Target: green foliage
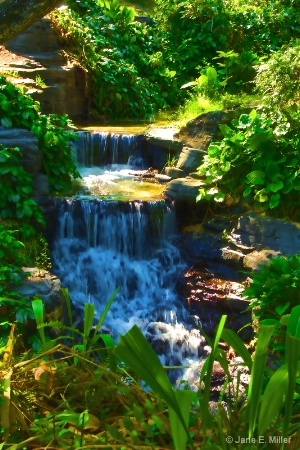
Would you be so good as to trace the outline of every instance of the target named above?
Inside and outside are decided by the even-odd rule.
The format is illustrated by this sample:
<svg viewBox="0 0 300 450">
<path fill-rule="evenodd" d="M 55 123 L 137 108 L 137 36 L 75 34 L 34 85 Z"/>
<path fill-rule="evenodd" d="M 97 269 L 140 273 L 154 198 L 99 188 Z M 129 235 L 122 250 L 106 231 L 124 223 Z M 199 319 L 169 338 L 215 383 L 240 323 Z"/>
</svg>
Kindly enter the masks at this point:
<svg viewBox="0 0 300 450">
<path fill-rule="evenodd" d="M 271 343 L 273 349 L 280 354 L 285 348 L 286 325 L 285 316 L 290 313 L 295 306 L 299 305 L 300 297 L 300 255 L 293 255 L 287 258 L 281 256 L 271 259 L 269 265 L 262 265 L 259 272 L 252 273 L 253 279 L 249 287 L 245 289 L 243 295 L 247 297 L 251 302 L 250 307 L 253 311 L 254 319 L 263 320 L 267 318 L 272 319 L 276 327 L 275 336 Z"/>
<path fill-rule="evenodd" d="M 91 83 L 90 89 L 92 96 L 94 110 L 99 114 L 104 114 L 112 118 L 127 117 L 152 117 L 154 113 L 154 106 L 160 109 L 166 107 L 174 94 L 173 79 L 176 73 L 165 66 L 162 43 L 158 41 L 153 27 L 133 21 L 135 12 L 130 8 L 122 5 L 116 0 L 95 2 L 91 0 L 71 2 L 72 10 L 59 11 L 52 14 L 65 37 L 68 52 L 76 58 L 89 72 Z"/>
<path fill-rule="evenodd" d="M 29 220 L 33 218 L 43 225 L 45 223 L 40 209 L 34 200 L 28 198 L 33 191 L 32 186 L 32 178 L 26 170 L 20 164 L 21 153 L 19 148 L 4 148 L 0 144 L 0 172 L 1 176 L 0 181 L 0 189 L 2 194 L 0 201 L 0 214 L 2 219 L 8 219 L 15 218 L 25 220 L 28 225 Z M 30 230 L 27 226 L 27 231 L 30 232 Z"/>
<path fill-rule="evenodd" d="M 295 4 L 276 2 L 271 3 L 252 1 L 195 0 L 194 1 L 176 0 L 169 2 L 162 0 L 156 0 L 157 7 L 156 16 L 160 27 L 165 30 L 165 41 L 168 48 L 166 55 L 168 66 L 171 70 L 176 66 L 177 75 L 186 77 L 181 84 L 186 83 L 189 78 L 196 78 L 199 63 L 203 66 L 210 64 L 215 57 L 227 54 L 230 58 L 225 65 L 227 70 L 231 69 L 234 74 L 233 84 L 243 78 L 248 81 L 254 77 L 253 63 L 257 60 L 256 55 L 261 56 L 276 51 L 283 45 L 289 43 L 291 36 L 298 37 L 300 32 L 299 21 L 299 10 Z"/>
<path fill-rule="evenodd" d="M 0 292 L 0 296 L 6 296 L 9 291 L 9 287 L 11 283 L 16 283 L 20 282 L 21 278 L 20 269 L 20 262 L 19 251 L 21 247 L 24 247 L 24 244 L 15 238 L 16 231 L 9 230 L 8 231 L 4 225 L 0 224 Z"/>
<path fill-rule="evenodd" d="M 295 206 L 299 205 L 299 199 L 298 192 L 300 188 L 300 182 L 299 175 L 300 171 L 299 146 L 297 130 L 298 122 L 298 114 L 288 122 L 286 118 L 279 116 L 275 117 L 260 115 L 254 110 L 248 115 L 243 113 L 239 119 L 232 120 L 232 127 L 225 125 L 219 125 L 224 137 L 223 142 L 215 142 L 209 146 L 208 153 L 204 158 L 204 162 L 199 169 L 199 174 L 205 177 L 207 186 L 199 190 L 198 200 L 204 199 L 208 200 L 213 199 L 217 202 L 223 202 L 229 194 L 237 202 L 243 197 L 247 203 L 265 211 L 277 211 L 282 214 L 293 214 Z"/>
<path fill-rule="evenodd" d="M 270 59 L 259 67 L 258 73 L 256 79 L 256 85 L 258 94 L 262 96 L 265 103 L 274 108 L 279 108 L 290 107 L 300 102 L 300 44 L 296 42 L 289 46 L 285 46 L 281 49 L 272 55 Z"/>
<path fill-rule="evenodd" d="M 48 177 L 51 189 L 55 191 L 61 191 L 69 188 L 72 177 L 79 177 L 79 176 L 69 143 L 71 139 L 75 138 L 74 132 L 66 128 L 72 127 L 71 121 L 65 116 L 50 115 L 46 116 L 41 114 L 39 104 L 26 94 L 5 79 L 4 77 L 0 76 L 0 114 L 2 126 L 7 128 L 16 127 L 29 129 L 37 136 L 43 157 L 42 159 L 43 167 Z M 14 168 L 13 171 L 18 170 L 18 174 L 14 175 L 19 177 L 19 181 L 25 189 L 24 183 L 27 183 L 27 196 L 29 193 L 31 181 L 21 168 L 18 169 Z M 17 213 L 26 216 L 30 216 L 34 207 L 31 199 L 26 207 L 24 200 L 24 208 Z M 15 151 L 15 156 L 10 156 L 10 161 L 5 161 L 4 158 L 9 158 L 5 153 L 0 162 L 7 164 L 14 159 L 14 166 L 16 163 L 16 157 L 17 151 Z M 11 217 L 8 212 L 7 217 Z"/>
<path fill-rule="evenodd" d="M 52 265 L 50 255 L 50 253 L 46 239 L 43 237 L 41 238 L 40 239 L 40 250 L 37 256 L 36 255 L 35 263 L 36 267 L 40 270 L 40 269 L 47 270 L 51 269 Z"/>
</svg>

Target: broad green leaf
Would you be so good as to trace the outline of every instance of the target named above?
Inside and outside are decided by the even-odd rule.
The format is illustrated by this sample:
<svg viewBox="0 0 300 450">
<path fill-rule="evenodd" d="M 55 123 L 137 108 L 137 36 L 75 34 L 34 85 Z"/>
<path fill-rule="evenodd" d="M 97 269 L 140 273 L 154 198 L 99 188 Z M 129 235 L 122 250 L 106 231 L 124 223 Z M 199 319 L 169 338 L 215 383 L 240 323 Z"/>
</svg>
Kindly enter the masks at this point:
<svg viewBox="0 0 300 450">
<path fill-rule="evenodd" d="M 170 423 L 174 445 L 176 450 L 185 450 L 186 446 L 187 439 L 187 435 L 184 427 L 183 427 L 179 418 L 175 411 L 169 406 L 169 415 Z M 176 398 L 182 414 L 183 420 L 184 418 L 186 428 L 188 428 L 191 408 L 192 402 L 196 397 L 196 393 L 188 390 L 178 390 L 174 392 Z"/>
<path fill-rule="evenodd" d="M 256 110 L 253 109 L 249 114 L 249 117 L 253 120 L 257 117 L 257 113 Z"/>
<path fill-rule="evenodd" d="M 225 194 L 221 193 L 217 193 L 214 197 L 214 201 L 218 203 L 220 203 L 224 201 L 225 199 Z"/>
<path fill-rule="evenodd" d="M 251 356 L 240 337 L 233 331 L 229 329 L 224 329 L 221 336 L 224 341 L 235 350 L 236 353 L 243 359 L 245 363 L 251 371 L 252 365 L 252 361 Z"/>
<path fill-rule="evenodd" d="M 300 305 L 299 305 L 295 307 L 294 307 L 291 312 L 289 321 L 287 331 L 291 337 L 294 337 L 300 339 Z"/>
<path fill-rule="evenodd" d="M 116 346 L 113 352 L 119 358 L 149 385 L 155 393 L 165 400 L 169 408 L 172 408 L 179 418 L 179 419 L 187 434 L 188 432 L 183 416 L 172 386 L 168 377 L 158 357 L 151 346 L 148 342 L 143 334 L 135 324 L 125 335 L 120 337 L 120 341 Z"/>
<path fill-rule="evenodd" d="M 289 381 L 288 390 L 285 401 L 285 410 L 283 432 L 283 436 L 286 437 L 288 430 L 292 414 L 294 395 L 295 387 L 298 371 L 298 367 L 300 352 L 300 304 L 291 310 L 289 322 L 287 327 L 286 342 L 286 361 L 288 365 Z"/>
<path fill-rule="evenodd" d="M 36 299 L 32 301 L 32 307 L 35 319 L 38 327 L 42 328 L 38 328 L 39 333 L 43 344 L 45 344 L 45 340 L 44 327 L 42 327 L 44 323 L 44 307 L 43 303 L 41 299 Z"/>
<path fill-rule="evenodd" d="M 259 202 L 262 203 L 267 202 L 269 200 L 269 196 L 268 195 L 263 188 L 262 190 L 258 191 L 255 196 L 254 199 Z"/>
<path fill-rule="evenodd" d="M 212 67 L 208 67 L 206 70 L 206 74 L 208 81 L 208 83 L 213 84 L 215 84 L 217 81 L 217 71 Z"/>
<path fill-rule="evenodd" d="M 249 433 L 249 438 L 252 438 L 255 428 L 261 397 L 263 380 L 268 352 L 268 344 L 275 327 L 273 324 L 269 324 L 267 320 L 265 321 L 261 321 L 260 326 L 253 363 L 250 381 L 248 391 L 248 411 Z"/>
<path fill-rule="evenodd" d="M 252 150 L 258 149 L 256 148 L 263 143 L 267 142 L 270 138 L 272 134 L 270 131 L 265 131 L 258 134 L 255 134 L 249 138 L 247 142 L 247 146 Z"/>
<path fill-rule="evenodd" d="M 279 316 L 283 316 L 281 315 L 286 311 L 290 304 L 290 302 L 286 302 L 286 303 L 278 305 L 275 308 L 275 310 Z"/>
<path fill-rule="evenodd" d="M 204 85 L 208 83 L 208 77 L 205 75 L 201 75 L 198 79 L 198 84 L 200 85 Z"/>
<path fill-rule="evenodd" d="M 220 152 L 220 146 L 216 144 L 210 144 L 208 150 L 208 155 L 213 158 L 219 156 Z"/>
<path fill-rule="evenodd" d="M 1 119 L 1 123 L 3 127 L 7 128 L 11 128 L 12 126 L 12 120 L 10 118 L 6 117 L 5 117 Z"/>
<path fill-rule="evenodd" d="M 266 176 L 265 172 L 264 172 L 260 170 L 256 170 L 249 173 L 246 178 L 247 178 L 250 183 L 255 184 L 259 181 L 260 185 L 261 184 L 264 182 L 265 174 Z"/>
<path fill-rule="evenodd" d="M 279 181 L 275 183 L 269 183 L 268 186 L 269 190 L 273 192 L 277 192 L 277 191 L 282 189 L 283 185 L 283 182 L 281 181 Z"/>
<path fill-rule="evenodd" d="M 272 209 L 278 206 L 280 202 L 281 197 L 279 193 L 271 195 L 269 203 L 269 207 Z"/>
<path fill-rule="evenodd" d="M 273 420 L 275 420 L 283 405 L 284 399 L 288 389 L 288 365 L 284 364 L 273 374 L 268 383 L 263 396 L 262 399 L 258 421 L 258 434 L 263 435 L 266 430 L 269 426 Z"/>
</svg>

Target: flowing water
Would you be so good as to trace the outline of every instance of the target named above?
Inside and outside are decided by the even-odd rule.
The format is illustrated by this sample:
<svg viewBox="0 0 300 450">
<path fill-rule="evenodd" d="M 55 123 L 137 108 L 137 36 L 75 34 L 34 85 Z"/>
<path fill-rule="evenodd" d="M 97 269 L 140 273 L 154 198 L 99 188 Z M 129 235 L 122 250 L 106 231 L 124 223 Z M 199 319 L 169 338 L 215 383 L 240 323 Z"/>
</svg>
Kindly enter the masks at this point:
<svg viewBox="0 0 300 450">
<path fill-rule="evenodd" d="M 162 196 L 162 185 L 146 182 L 139 177 L 147 165 L 147 156 L 141 136 L 112 135 L 108 133 L 87 133 L 81 132 L 75 146 L 76 157 L 83 177 L 81 191 L 74 197 L 65 199 L 60 208 L 59 216 L 58 231 L 53 251 L 54 270 L 61 280 L 64 287 L 68 287 L 71 298 L 76 308 L 80 310 L 86 302 L 93 302 L 99 316 L 116 288 L 120 289 L 105 319 L 105 328 L 117 341 L 119 333 L 123 334 L 135 324 L 139 326 L 155 349 L 164 365 L 193 365 L 203 351 L 203 340 L 198 330 L 194 330 L 189 317 L 176 293 L 175 287 L 178 274 L 184 267 L 178 250 L 172 241 L 176 233 L 176 225 L 174 204 Z M 173 372 L 173 381 L 180 375 Z"/>
</svg>

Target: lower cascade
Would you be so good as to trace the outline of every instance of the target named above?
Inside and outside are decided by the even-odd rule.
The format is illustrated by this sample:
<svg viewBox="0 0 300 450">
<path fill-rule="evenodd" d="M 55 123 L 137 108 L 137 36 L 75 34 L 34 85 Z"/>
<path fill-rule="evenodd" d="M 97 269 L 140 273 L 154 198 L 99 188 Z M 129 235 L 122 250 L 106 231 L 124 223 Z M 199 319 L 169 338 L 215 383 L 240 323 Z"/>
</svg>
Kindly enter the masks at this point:
<svg viewBox="0 0 300 450">
<path fill-rule="evenodd" d="M 179 272 L 185 267 L 181 260 L 179 251 L 172 242 L 176 229 L 175 208 L 172 202 L 163 198 L 153 201 L 130 201 L 106 200 L 95 195 L 86 196 L 86 191 L 84 196 L 65 199 L 60 207 L 57 233 L 52 254 L 54 272 L 59 276 L 64 287 L 67 287 L 76 310 L 82 311 L 84 303 L 90 302 L 95 305 L 96 313 L 100 316 L 110 298 L 118 287 L 119 291 L 106 317 L 104 331 L 113 335 L 114 339 L 118 341 L 118 334 L 125 334 L 135 323 L 139 326 L 165 366 L 193 366 L 199 363 L 199 358 L 204 352 L 204 340 L 193 324 L 176 293 L 175 286 Z M 175 383 L 182 375 L 180 371 L 171 371 L 170 377 Z M 189 377 L 186 372 L 184 378 Z"/>
</svg>

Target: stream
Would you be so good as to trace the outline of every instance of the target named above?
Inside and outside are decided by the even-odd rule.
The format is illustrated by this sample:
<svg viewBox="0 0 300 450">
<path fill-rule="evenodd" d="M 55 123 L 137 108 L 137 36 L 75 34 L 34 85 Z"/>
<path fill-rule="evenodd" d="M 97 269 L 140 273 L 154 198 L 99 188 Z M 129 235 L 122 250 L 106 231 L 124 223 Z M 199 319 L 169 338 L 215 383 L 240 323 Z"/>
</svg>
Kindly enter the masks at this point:
<svg viewBox="0 0 300 450">
<path fill-rule="evenodd" d="M 92 302 L 99 317 L 115 289 L 120 289 L 106 317 L 104 330 L 118 340 L 118 334 L 125 334 L 135 323 L 139 326 L 159 356 L 164 366 L 190 366 L 190 370 L 169 370 L 171 380 L 178 383 L 183 378 L 193 384 L 194 370 L 199 364 L 199 358 L 206 352 L 204 340 L 181 302 L 175 289 L 178 274 L 187 267 L 173 241 L 177 234 L 174 202 L 163 197 L 163 184 L 156 180 L 144 178 L 148 165 L 146 149 L 141 135 L 129 135 L 104 132 L 90 132 L 80 131 L 78 140 L 73 145 L 82 179 L 75 195 L 64 200 L 60 207 L 57 232 L 52 255 L 54 272 L 61 280 L 63 286 L 68 288 L 75 309 L 82 310 L 85 302 Z"/>
</svg>

